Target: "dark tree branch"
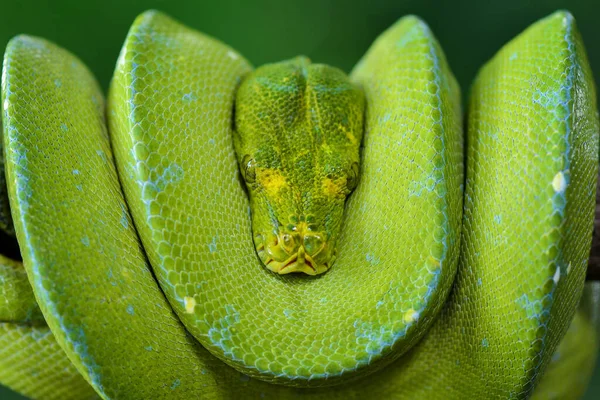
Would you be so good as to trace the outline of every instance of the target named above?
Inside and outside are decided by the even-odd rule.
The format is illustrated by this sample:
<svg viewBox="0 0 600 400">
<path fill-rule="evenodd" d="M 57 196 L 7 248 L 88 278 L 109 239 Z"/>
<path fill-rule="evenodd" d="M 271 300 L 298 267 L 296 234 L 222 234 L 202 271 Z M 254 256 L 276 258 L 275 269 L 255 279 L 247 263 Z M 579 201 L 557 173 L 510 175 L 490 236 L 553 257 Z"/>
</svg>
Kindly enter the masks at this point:
<svg viewBox="0 0 600 400">
<path fill-rule="evenodd" d="M 589 260 L 588 265 L 586 280 L 591 280 L 600 281 L 600 178 L 599 176 L 596 194 L 596 203 L 595 214 L 594 227 L 591 251 Z"/>
</svg>

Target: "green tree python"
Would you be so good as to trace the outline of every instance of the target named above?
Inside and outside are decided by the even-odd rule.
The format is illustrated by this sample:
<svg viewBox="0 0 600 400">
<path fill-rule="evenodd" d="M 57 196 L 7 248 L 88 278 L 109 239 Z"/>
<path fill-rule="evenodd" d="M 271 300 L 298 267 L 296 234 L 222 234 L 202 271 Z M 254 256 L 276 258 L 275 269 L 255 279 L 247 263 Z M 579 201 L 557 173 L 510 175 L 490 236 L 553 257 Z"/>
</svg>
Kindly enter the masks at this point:
<svg viewBox="0 0 600 400">
<path fill-rule="evenodd" d="M 430 28 L 416 16 L 402 18 L 375 41 L 350 74 L 300 57 L 254 69 L 235 49 L 151 10 L 136 18 L 121 50 L 106 101 L 93 75 L 73 54 L 41 38 L 19 36 L 11 40 L 5 51 L 2 76 L 3 140 L 2 222 L 7 236 L 15 232 L 23 262 L 1 257 L 0 267 L 0 382 L 34 399 L 231 399 L 235 398 L 398 399 L 577 398 L 585 388 L 597 351 L 598 286 L 583 287 L 593 228 L 599 148 L 599 127 L 595 87 L 583 45 L 572 15 L 562 10 L 537 22 L 503 47 L 480 71 L 470 90 L 464 126 L 460 89 Z"/>
</svg>

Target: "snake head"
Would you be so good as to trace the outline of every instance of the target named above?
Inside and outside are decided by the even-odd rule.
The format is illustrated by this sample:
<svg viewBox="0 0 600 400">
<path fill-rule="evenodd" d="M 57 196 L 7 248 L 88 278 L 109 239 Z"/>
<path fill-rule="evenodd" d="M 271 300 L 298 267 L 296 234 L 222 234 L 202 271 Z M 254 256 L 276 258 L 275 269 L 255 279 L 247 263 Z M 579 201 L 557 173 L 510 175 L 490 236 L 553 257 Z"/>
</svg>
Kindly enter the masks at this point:
<svg viewBox="0 0 600 400">
<path fill-rule="evenodd" d="M 305 221 L 301 221 L 297 224 L 293 224 L 279 231 L 273 231 L 266 235 L 257 232 L 254 237 L 254 242 L 259 256 L 267 268 L 274 272 L 281 274 L 296 272 L 303 272 L 309 275 L 316 275 L 327 271 L 335 260 L 335 241 L 324 236 L 322 231 L 312 231 L 310 224 Z"/>
<path fill-rule="evenodd" d="M 342 225 L 345 202 L 359 181 L 359 148 L 362 137 L 365 98 L 362 92 L 350 82 L 344 72 L 332 67 L 311 63 L 303 56 L 292 60 L 263 66 L 248 76 L 242 83 L 236 94 L 234 143 L 241 173 L 249 193 L 254 243 L 258 256 L 269 270 L 281 274 L 301 272 L 311 275 L 323 273 L 331 267 L 336 257 L 336 246 Z"/>
</svg>

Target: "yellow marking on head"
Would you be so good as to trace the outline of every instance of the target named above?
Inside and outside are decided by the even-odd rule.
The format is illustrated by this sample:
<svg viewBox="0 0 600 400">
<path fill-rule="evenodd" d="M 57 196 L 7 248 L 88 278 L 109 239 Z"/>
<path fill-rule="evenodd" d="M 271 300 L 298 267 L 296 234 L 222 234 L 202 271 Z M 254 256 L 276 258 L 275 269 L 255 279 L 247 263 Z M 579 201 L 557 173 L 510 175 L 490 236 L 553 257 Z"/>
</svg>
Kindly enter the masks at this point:
<svg viewBox="0 0 600 400">
<path fill-rule="evenodd" d="M 186 296 L 185 298 L 184 296 L 184 301 L 185 309 L 186 313 L 191 314 L 193 314 L 196 305 L 196 301 L 194 297 L 190 297 Z"/>
<path fill-rule="evenodd" d="M 324 153 L 328 155 L 331 155 L 333 152 L 330 145 L 326 142 L 323 142 L 321 145 L 321 147 Z"/>
<path fill-rule="evenodd" d="M 279 170 L 267 168 L 261 168 L 257 173 L 257 177 L 261 185 L 269 195 L 274 196 L 278 194 L 281 189 L 287 185 L 286 179 L 279 171 Z"/>
<path fill-rule="evenodd" d="M 325 178 L 322 183 L 323 192 L 328 196 L 333 197 L 344 197 L 345 193 L 344 194 L 344 190 L 346 183 L 346 178 L 341 178 L 335 179 Z"/>
<path fill-rule="evenodd" d="M 309 154 L 310 154 L 311 150 L 305 149 L 303 150 L 298 151 L 295 157 L 296 160 L 301 159 L 305 156 Z"/>
<path fill-rule="evenodd" d="M 338 129 L 344 132 L 345 135 L 352 144 L 355 145 L 357 142 L 357 140 L 353 133 L 341 124 L 338 124 Z"/>
</svg>

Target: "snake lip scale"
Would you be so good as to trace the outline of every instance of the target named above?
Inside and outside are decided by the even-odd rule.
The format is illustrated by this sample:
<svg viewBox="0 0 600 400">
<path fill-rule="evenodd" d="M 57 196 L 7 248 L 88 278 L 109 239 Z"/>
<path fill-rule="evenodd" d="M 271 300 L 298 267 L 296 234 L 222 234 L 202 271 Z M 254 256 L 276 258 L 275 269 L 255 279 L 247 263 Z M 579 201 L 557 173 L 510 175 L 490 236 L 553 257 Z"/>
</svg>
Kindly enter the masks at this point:
<svg viewBox="0 0 600 400">
<path fill-rule="evenodd" d="M 295 399 L 477 399 L 576 398 L 584 392 L 598 347 L 600 284 L 584 282 L 592 235 L 600 138 L 596 89 L 581 36 L 572 14 L 561 10 L 537 21 L 505 45 L 481 68 L 470 89 L 465 113 L 458 83 L 432 30 L 417 16 L 404 16 L 379 36 L 350 73 L 300 57 L 255 68 L 234 49 L 159 12 L 149 10 L 135 19 L 119 54 L 108 93 L 104 95 L 90 70 L 74 54 L 44 39 L 20 34 L 9 42 L 4 55 L 2 83 L 2 154 L 0 190 L 0 230 L 17 239 L 23 262 L 0 256 L 0 382 L 34 399 Z"/>
</svg>

